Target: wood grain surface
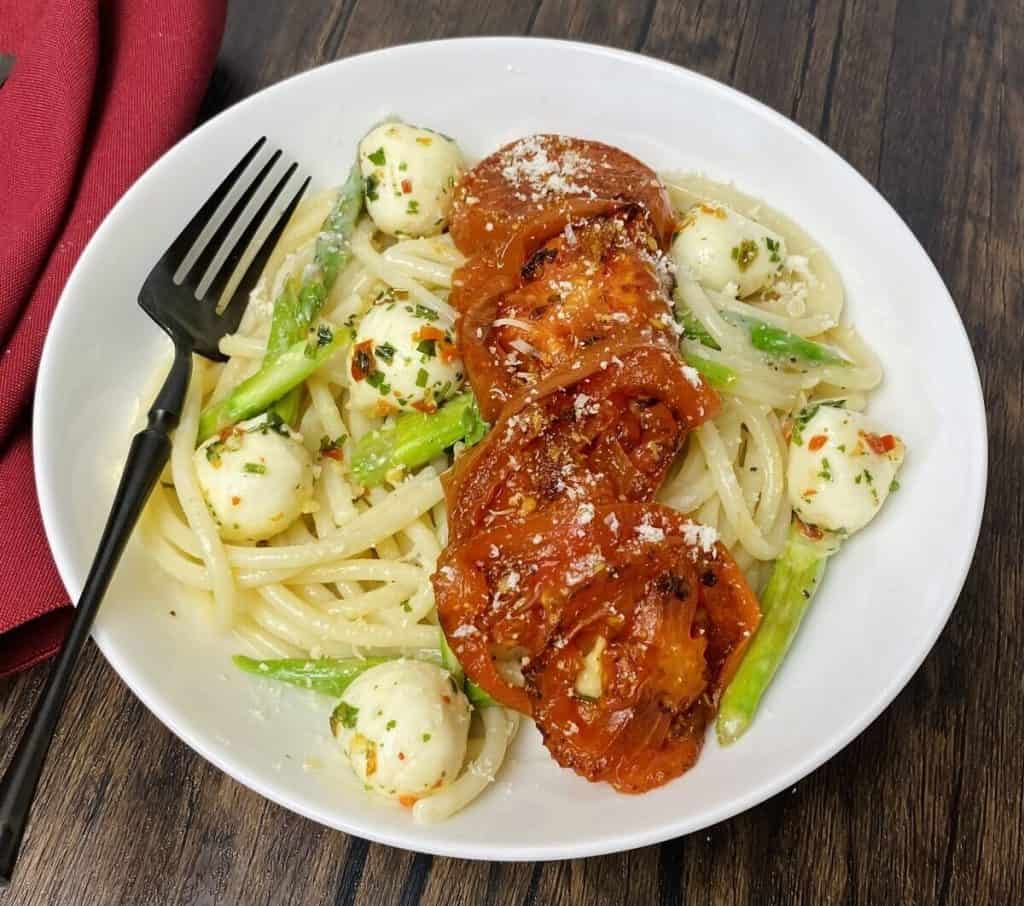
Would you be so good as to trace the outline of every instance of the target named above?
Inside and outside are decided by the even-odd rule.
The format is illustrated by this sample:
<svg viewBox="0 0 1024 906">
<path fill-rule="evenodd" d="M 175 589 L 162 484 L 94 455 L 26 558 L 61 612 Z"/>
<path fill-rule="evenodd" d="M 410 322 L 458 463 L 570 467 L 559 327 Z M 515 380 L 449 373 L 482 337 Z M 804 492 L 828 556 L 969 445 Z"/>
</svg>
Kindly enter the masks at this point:
<svg viewBox="0 0 1024 906">
<path fill-rule="evenodd" d="M 891 707 L 847 749 L 793 789 L 738 817 L 687 838 L 621 855 L 550 864 L 479 864 L 407 853 L 331 832 L 270 804 L 206 764 L 163 728 L 130 694 L 94 649 L 88 651 L 44 780 L 15 886 L 0 895 L 0 906 L 72 904 L 303 904 L 445 906 L 565 904 L 801 904 L 999 906 L 1024 901 L 1024 598 L 1021 457 L 1024 452 L 1024 367 L 1022 363 L 1024 232 L 1024 8 L 1020 0 L 625 0 L 618 2 L 431 0 L 235 0 L 204 116 L 209 116 L 264 86 L 312 66 L 366 50 L 409 41 L 463 35 L 529 33 L 616 45 L 670 60 L 735 86 L 772 106 L 826 141 L 874 183 L 904 217 L 937 265 L 960 308 L 982 371 L 990 429 L 990 497 L 973 570 L 951 621 L 926 663 Z M 45 666 L 0 685 L 0 756 L 6 756 L 41 685 Z"/>
</svg>

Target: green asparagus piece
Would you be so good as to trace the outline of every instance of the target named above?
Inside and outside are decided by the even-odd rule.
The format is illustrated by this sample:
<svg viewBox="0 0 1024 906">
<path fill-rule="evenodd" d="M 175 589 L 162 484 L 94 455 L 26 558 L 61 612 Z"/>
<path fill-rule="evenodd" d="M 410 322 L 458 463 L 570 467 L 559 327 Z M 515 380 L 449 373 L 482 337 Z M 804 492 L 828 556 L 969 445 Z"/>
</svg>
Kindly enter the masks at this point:
<svg viewBox="0 0 1024 906">
<path fill-rule="evenodd" d="M 315 245 L 313 267 L 300 277 L 294 275 L 286 281 L 284 289 L 275 301 L 264 367 L 268 367 L 294 343 L 303 337 L 318 315 L 335 280 L 351 258 L 350 238 L 363 205 L 363 181 L 358 164 L 354 164 L 331 210 L 323 224 Z M 286 423 L 293 424 L 298 414 L 299 392 L 296 388 L 275 404 L 275 410 Z"/>
<path fill-rule="evenodd" d="M 471 705 L 476 708 L 482 708 L 496 706 L 497 702 L 485 691 L 472 680 L 467 679 L 465 683 L 465 693 Z"/>
<path fill-rule="evenodd" d="M 439 633 L 440 639 L 441 666 L 449 672 L 460 686 L 464 685 L 465 677 L 464 670 L 448 643 L 445 633 L 442 629 Z"/>
<path fill-rule="evenodd" d="M 428 462 L 456 442 L 475 443 L 485 434 L 488 426 L 481 418 L 472 393 L 467 392 L 449 401 L 433 413 L 410 412 L 401 415 L 391 424 L 363 436 L 356 444 L 352 455 L 351 470 L 353 476 L 362 486 L 373 486 L 383 481 L 389 472 L 396 468 L 413 469 Z"/>
<path fill-rule="evenodd" d="M 267 348 L 267 358 L 272 360 L 303 336 L 316 317 L 337 276 L 350 260 L 351 253 L 349 241 L 362 208 L 363 186 L 359 166 L 355 164 L 341 189 L 334 206 L 323 223 L 315 248 L 313 266 L 306 274 L 289 278 L 284 289 L 275 302 Z"/>
<path fill-rule="evenodd" d="M 340 348 L 351 340 L 348 331 L 333 331 L 322 325 L 309 340 L 301 339 L 290 347 L 269 366 L 265 365 L 254 375 L 240 384 L 225 398 L 207 408 L 201 415 L 197 440 L 200 444 L 218 431 L 266 411 L 274 402 L 302 383 L 321 366 Z"/>
<path fill-rule="evenodd" d="M 838 537 L 829 533 L 817 541 L 807 537 L 794 521 L 783 554 L 776 560 L 772 574 L 761 598 L 762 621 L 734 677 L 724 693 L 718 714 L 716 727 L 719 743 L 728 745 L 736 741 L 748 728 L 763 696 L 788 651 L 821 580 L 828 559 L 839 547 Z"/>
<path fill-rule="evenodd" d="M 725 365 L 707 358 L 684 352 L 684 359 L 687 364 L 698 371 L 714 388 L 721 390 L 726 390 L 738 380 L 738 375 L 733 369 Z"/>
<path fill-rule="evenodd" d="M 757 349 L 777 358 L 796 359 L 817 364 L 832 365 L 849 365 L 849 361 L 827 347 L 786 331 L 782 329 L 753 319 L 748 319 L 751 343 Z"/>
<path fill-rule="evenodd" d="M 304 275 L 290 275 L 275 302 L 265 358 L 257 375 L 235 388 L 225 400 L 203 412 L 200 424 L 200 442 L 215 431 L 262 412 L 274 405 L 276 413 L 285 423 L 293 424 L 297 416 L 299 399 L 298 386 L 313 370 L 307 372 L 293 382 L 284 382 L 280 378 L 287 373 L 289 381 L 294 370 L 279 370 L 282 360 L 292 356 L 312 326 L 338 274 L 347 264 L 351 255 L 349 240 L 362 207 L 362 179 L 358 165 L 354 165 L 330 213 L 324 222 L 316 244 L 312 268 Z M 276 395 L 267 398 L 265 393 L 274 390 Z M 327 359 L 318 357 L 318 365 Z M 253 407 L 258 394 L 259 402 Z"/>
<path fill-rule="evenodd" d="M 355 678 L 367 670 L 395 659 L 391 657 L 329 658 L 309 659 L 295 658 L 260 660 L 238 655 L 232 658 L 235 665 L 248 673 L 283 682 L 335 697 L 340 697 Z"/>
<path fill-rule="evenodd" d="M 492 697 L 474 682 L 466 677 L 462 667 L 447 641 L 445 634 L 442 630 L 440 634 L 441 666 L 448 670 L 459 686 L 463 688 L 470 703 L 475 707 L 480 708 L 493 706 L 497 704 Z"/>
<path fill-rule="evenodd" d="M 697 341 L 709 348 L 716 350 L 720 349 L 719 345 L 692 312 L 688 308 L 680 311 L 677 303 L 678 318 L 683 329 L 683 336 L 688 339 Z"/>
<path fill-rule="evenodd" d="M 777 358 L 795 359 L 816 364 L 833 365 L 849 365 L 848 360 L 827 347 L 809 340 L 757 319 L 726 311 L 721 313 L 723 318 L 733 323 L 745 325 L 749 330 L 751 342 L 755 348 Z M 719 350 L 720 346 L 690 309 L 677 297 L 675 305 L 676 318 L 682 327 L 684 338 L 696 341 L 709 348 Z"/>
</svg>

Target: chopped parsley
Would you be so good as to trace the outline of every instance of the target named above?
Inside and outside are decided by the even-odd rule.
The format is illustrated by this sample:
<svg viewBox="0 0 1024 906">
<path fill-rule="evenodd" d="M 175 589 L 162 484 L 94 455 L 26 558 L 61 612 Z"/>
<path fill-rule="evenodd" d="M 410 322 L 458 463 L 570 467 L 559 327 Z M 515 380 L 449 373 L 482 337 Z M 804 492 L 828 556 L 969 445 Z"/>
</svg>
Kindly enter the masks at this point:
<svg viewBox="0 0 1024 906">
<path fill-rule="evenodd" d="M 265 434 L 270 430 L 282 436 L 290 436 L 289 429 L 280 415 L 271 409 L 268 412 L 264 423 L 259 426 L 260 433 Z"/>
<path fill-rule="evenodd" d="M 430 308 L 421 304 L 417 303 L 412 313 L 416 318 L 432 322 L 437 320 L 438 316 L 437 312 Z"/>
<path fill-rule="evenodd" d="M 379 147 L 376 151 L 368 155 L 368 159 L 377 166 L 383 166 L 386 162 L 386 156 L 383 147 Z"/>
<path fill-rule="evenodd" d="M 218 440 L 210 444 L 206 449 L 205 454 L 208 461 L 215 467 L 219 467 L 221 463 L 221 452 L 225 445 L 223 441 Z"/>
<path fill-rule="evenodd" d="M 409 200 L 407 204 L 407 214 L 415 214 L 419 212 L 419 208 L 418 201 L 414 200 Z"/>
<path fill-rule="evenodd" d="M 819 409 L 818 405 L 803 408 L 795 417 L 791 436 L 791 442 L 797 446 L 803 446 L 803 430 L 813 418 Z"/>
<path fill-rule="evenodd" d="M 416 348 L 420 354 L 427 358 L 432 358 L 436 356 L 436 340 L 428 339 L 419 342 Z"/>
<path fill-rule="evenodd" d="M 388 342 L 386 342 L 374 348 L 374 352 L 377 357 L 390 364 L 393 360 L 396 351 L 394 346 Z"/>
<path fill-rule="evenodd" d="M 429 733 L 423 733 L 421 738 L 424 743 L 429 742 L 432 737 L 433 736 Z"/>
<path fill-rule="evenodd" d="M 403 161 L 398 164 L 398 170 L 403 172 L 407 170 L 408 166 L 407 162 Z"/>
<path fill-rule="evenodd" d="M 900 487 L 899 480 L 894 479 L 890 482 L 889 489 L 890 493 L 893 492 L 898 491 Z"/>
<path fill-rule="evenodd" d="M 766 236 L 764 242 L 770 254 L 770 261 L 773 263 L 778 263 L 782 261 L 779 253 L 780 247 L 780 242 L 771 238 Z"/>
<path fill-rule="evenodd" d="M 386 731 L 390 731 L 394 729 L 397 724 L 396 720 L 392 719 L 387 722 L 385 727 Z"/>
<path fill-rule="evenodd" d="M 830 464 L 827 457 L 823 457 L 820 471 L 818 473 L 818 477 L 826 481 L 832 481 L 833 477 Z"/>
<path fill-rule="evenodd" d="M 746 271 L 756 259 L 759 251 L 755 241 L 748 239 L 744 239 L 738 246 L 734 246 L 731 251 L 731 256 L 733 260 L 737 262 L 737 266 L 741 273 Z"/>
<path fill-rule="evenodd" d="M 358 716 L 359 709 L 342 700 L 335 709 L 331 716 L 331 721 L 332 729 L 335 729 L 338 724 L 348 729 L 355 729 Z"/>
<path fill-rule="evenodd" d="M 311 341 L 307 343 L 304 352 L 305 357 L 310 358 L 314 358 L 319 350 L 332 342 L 334 338 L 333 333 L 330 328 L 325 325 L 320 325 L 317 329 L 315 335 L 315 342 Z"/>
<path fill-rule="evenodd" d="M 420 368 L 417 374 L 416 381 L 416 386 L 422 388 L 426 387 L 429 377 L 429 375 L 426 369 Z"/>
<path fill-rule="evenodd" d="M 408 600 L 401 603 L 401 606 L 404 612 L 408 613 L 412 613 L 412 606 Z"/>
<path fill-rule="evenodd" d="M 246 462 L 243 467 L 246 473 L 264 475 L 268 471 L 265 464 L 254 462 Z"/>
<path fill-rule="evenodd" d="M 365 196 L 368 201 L 377 201 L 379 197 L 378 191 L 379 181 L 373 174 L 365 178 Z"/>
<path fill-rule="evenodd" d="M 367 383 L 376 388 L 381 395 L 385 395 L 389 393 L 391 389 L 390 385 L 386 381 L 384 373 L 376 370 L 366 376 Z"/>
</svg>

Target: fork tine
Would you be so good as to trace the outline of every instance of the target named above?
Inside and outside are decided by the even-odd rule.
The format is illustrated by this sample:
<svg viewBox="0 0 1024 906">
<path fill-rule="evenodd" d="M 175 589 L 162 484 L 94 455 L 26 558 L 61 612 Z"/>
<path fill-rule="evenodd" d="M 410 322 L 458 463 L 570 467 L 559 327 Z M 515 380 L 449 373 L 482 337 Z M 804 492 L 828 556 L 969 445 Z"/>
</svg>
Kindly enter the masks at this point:
<svg viewBox="0 0 1024 906">
<path fill-rule="evenodd" d="M 311 178 L 307 176 L 287 206 L 278 215 L 273 227 L 261 241 L 258 249 L 241 274 L 237 274 L 238 284 L 231 292 L 230 300 L 223 314 L 228 323 L 228 331 L 233 332 L 237 327 L 249 298 L 269 258 L 294 214 L 309 185 Z M 269 200 L 265 208 L 254 222 L 261 226 L 271 207 Z M 221 273 L 228 274 L 230 279 L 234 277 L 225 267 Z M 277 187 L 282 189 L 287 178 Z M 251 239 L 240 247 L 244 250 Z M 214 298 L 220 299 L 223 289 Z"/>
<path fill-rule="evenodd" d="M 226 288 L 230 285 L 231 279 L 253 240 L 260 230 L 281 194 L 292 178 L 298 168 L 298 163 L 292 163 L 278 180 L 257 211 L 250 217 L 234 240 L 229 236 L 226 241 L 233 244 L 216 272 L 207 275 L 210 280 L 210 284 L 203 297 L 220 305 Z"/>
<path fill-rule="evenodd" d="M 199 236 L 203 228 L 210 220 L 249 165 L 266 142 L 266 136 L 262 136 L 250 149 L 222 182 L 172 243 L 163 257 L 172 272 L 179 266 Z"/>
<path fill-rule="evenodd" d="M 282 152 L 278 149 L 263 166 L 257 175 L 238 198 L 227 215 L 205 245 L 187 272 L 182 275 L 183 283 L 194 290 L 197 298 L 199 297 L 198 289 L 202 284 L 207 273 L 233 231 L 239 223 L 257 192 L 261 190 L 268 176 L 282 156 Z"/>
</svg>

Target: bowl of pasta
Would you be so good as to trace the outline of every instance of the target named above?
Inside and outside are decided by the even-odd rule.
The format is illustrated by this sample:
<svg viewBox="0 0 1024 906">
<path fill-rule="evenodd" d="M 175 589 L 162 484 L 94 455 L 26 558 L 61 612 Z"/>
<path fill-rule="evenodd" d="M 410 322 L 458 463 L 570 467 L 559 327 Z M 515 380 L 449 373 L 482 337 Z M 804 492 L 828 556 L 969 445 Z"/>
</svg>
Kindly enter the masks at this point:
<svg viewBox="0 0 1024 906">
<path fill-rule="evenodd" d="M 222 362 L 197 359 L 172 454 L 101 611 L 93 636 L 112 666 L 156 716 L 198 753 L 255 791 L 322 824 L 399 847 L 457 857 L 518 860 L 580 857 L 635 847 L 692 832 L 733 815 L 790 786 L 844 747 L 894 699 L 929 652 L 957 600 L 977 542 L 986 483 L 986 421 L 976 366 L 954 303 L 924 251 L 887 202 L 843 160 L 788 120 L 729 88 L 680 68 L 627 53 L 565 42 L 498 38 L 434 42 L 384 50 L 326 65 L 264 90 L 204 125 L 157 162 L 110 212 L 71 275 L 46 342 L 35 404 L 36 473 L 45 528 L 66 587 L 78 596 L 130 437 L 168 366 L 169 344 L 133 303 L 143 277 L 175 231 L 256 134 L 265 134 L 311 171 L 314 181 L 266 264 L 237 332 L 221 340 Z M 556 85 L 568 104 L 537 104 Z"/>
</svg>

